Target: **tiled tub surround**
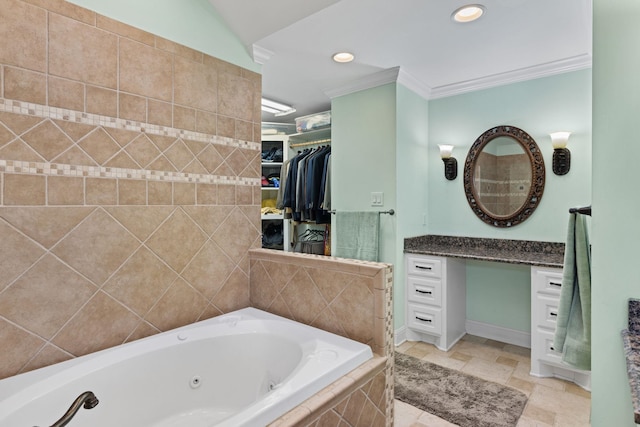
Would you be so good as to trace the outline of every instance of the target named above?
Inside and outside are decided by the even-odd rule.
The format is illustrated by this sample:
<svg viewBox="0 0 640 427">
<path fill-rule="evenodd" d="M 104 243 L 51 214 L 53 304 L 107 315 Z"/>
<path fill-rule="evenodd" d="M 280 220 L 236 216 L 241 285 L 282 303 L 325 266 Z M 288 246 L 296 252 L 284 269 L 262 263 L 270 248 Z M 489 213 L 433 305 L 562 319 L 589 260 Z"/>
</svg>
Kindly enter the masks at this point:
<svg viewBox="0 0 640 427">
<path fill-rule="evenodd" d="M 631 392 L 634 414 L 634 422 L 640 425 L 640 300 L 636 299 L 629 299 L 628 306 L 628 329 L 622 330 L 622 336 L 627 368 L 627 373 Z"/>
<path fill-rule="evenodd" d="M 341 420 L 352 426 L 390 426 L 393 419 L 393 362 L 394 358 L 392 308 L 392 266 L 383 264 L 261 249 L 251 249 L 250 254 L 251 273 L 250 288 L 251 306 L 350 338 L 370 345 L 376 357 L 349 375 L 338 381 L 273 424 L 275 426 L 340 425 Z"/>
<path fill-rule="evenodd" d="M 433 235 L 425 235 L 404 239 L 404 252 L 410 253 L 489 261 L 537 266 L 562 268 L 564 259 L 564 243 L 519 240 L 480 238 Z"/>
<path fill-rule="evenodd" d="M 0 183 L 0 374 L 2 378 L 249 306 L 249 249 L 260 247 L 260 75 L 60 0 L 0 0 Z"/>
</svg>

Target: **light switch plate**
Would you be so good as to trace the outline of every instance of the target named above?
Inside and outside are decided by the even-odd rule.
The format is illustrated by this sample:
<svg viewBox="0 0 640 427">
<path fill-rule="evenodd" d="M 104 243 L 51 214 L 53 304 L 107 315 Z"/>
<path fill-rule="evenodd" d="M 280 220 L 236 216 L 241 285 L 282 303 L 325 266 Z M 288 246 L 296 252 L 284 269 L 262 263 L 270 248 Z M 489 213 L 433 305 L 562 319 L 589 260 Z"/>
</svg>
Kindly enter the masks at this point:
<svg viewBox="0 0 640 427">
<path fill-rule="evenodd" d="M 371 206 L 382 206 L 384 205 L 383 194 L 382 192 L 371 192 Z"/>
</svg>

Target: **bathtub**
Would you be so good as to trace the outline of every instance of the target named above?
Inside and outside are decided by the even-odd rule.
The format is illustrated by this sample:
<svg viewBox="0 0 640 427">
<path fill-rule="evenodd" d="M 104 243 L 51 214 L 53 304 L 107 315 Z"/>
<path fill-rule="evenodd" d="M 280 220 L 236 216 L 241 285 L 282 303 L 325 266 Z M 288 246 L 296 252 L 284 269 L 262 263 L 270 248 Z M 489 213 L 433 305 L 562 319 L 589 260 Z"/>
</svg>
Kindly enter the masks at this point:
<svg viewBox="0 0 640 427">
<path fill-rule="evenodd" d="M 369 346 L 256 309 L 247 308 L 126 344 L 5 379 L 0 382 L 0 426 L 49 426 L 63 415 L 77 396 L 86 391 L 94 392 L 100 403 L 93 409 L 80 408 L 68 427 L 110 427 L 117 426 L 146 427 L 265 426 L 374 356 Z"/>
</svg>

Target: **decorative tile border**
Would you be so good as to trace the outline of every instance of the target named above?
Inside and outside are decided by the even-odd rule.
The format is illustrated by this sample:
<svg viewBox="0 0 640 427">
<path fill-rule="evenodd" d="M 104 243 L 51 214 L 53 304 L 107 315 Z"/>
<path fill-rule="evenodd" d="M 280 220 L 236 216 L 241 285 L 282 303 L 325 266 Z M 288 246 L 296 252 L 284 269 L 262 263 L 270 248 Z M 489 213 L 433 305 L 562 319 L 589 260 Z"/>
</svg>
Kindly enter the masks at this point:
<svg viewBox="0 0 640 427">
<path fill-rule="evenodd" d="M 0 160 L 0 172 L 73 177 L 90 177 L 177 182 L 236 185 L 251 186 L 260 186 L 260 178 L 239 177 L 152 170 L 63 164 L 43 162 L 33 162 L 10 160 Z M 61 120 L 95 126 L 99 126 L 192 140 L 219 145 L 261 151 L 261 144 L 247 141 L 184 130 L 85 113 L 53 107 L 0 98 L 0 112 L 8 112 L 48 119 Z"/>
<path fill-rule="evenodd" d="M 4 160 L 0 160 L 0 172 L 54 176 L 79 177 L 107 178 L 175 182 L 255 186 L 260 186 L 260 180 L 255 178 L 222 176 L 176 172 L 156 171 L 108 167 L 88 166 L 83 166 L 63 164 Z"/>
<path fill-rule="evenodd" d="M 59 108 L 13 100 L 0 98 L 0 111 L 66 121 L 90 125 L 134 131 L 163 136 L 169 136 L 228 146 L 261 151 L 261 143 L 247 141 L 185 130 L 122 119 Z"/>
</svg>

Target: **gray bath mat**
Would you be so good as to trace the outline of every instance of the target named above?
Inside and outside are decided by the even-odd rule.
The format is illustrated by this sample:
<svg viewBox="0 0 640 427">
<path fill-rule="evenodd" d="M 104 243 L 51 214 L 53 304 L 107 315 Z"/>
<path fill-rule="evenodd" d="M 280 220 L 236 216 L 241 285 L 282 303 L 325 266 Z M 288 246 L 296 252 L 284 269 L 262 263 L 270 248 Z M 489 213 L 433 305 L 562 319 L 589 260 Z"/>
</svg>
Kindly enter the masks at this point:
<svg viewBox="0 0 640 427">
<path fill-rule="evenodd" d="M 527 396 L 521 392 L 503 385 L 491 382 L 409 356 L 399 353 L 395 353 L 395 398 L 462 427 L 515 427 L 527 401 Z"/>
</svg>

